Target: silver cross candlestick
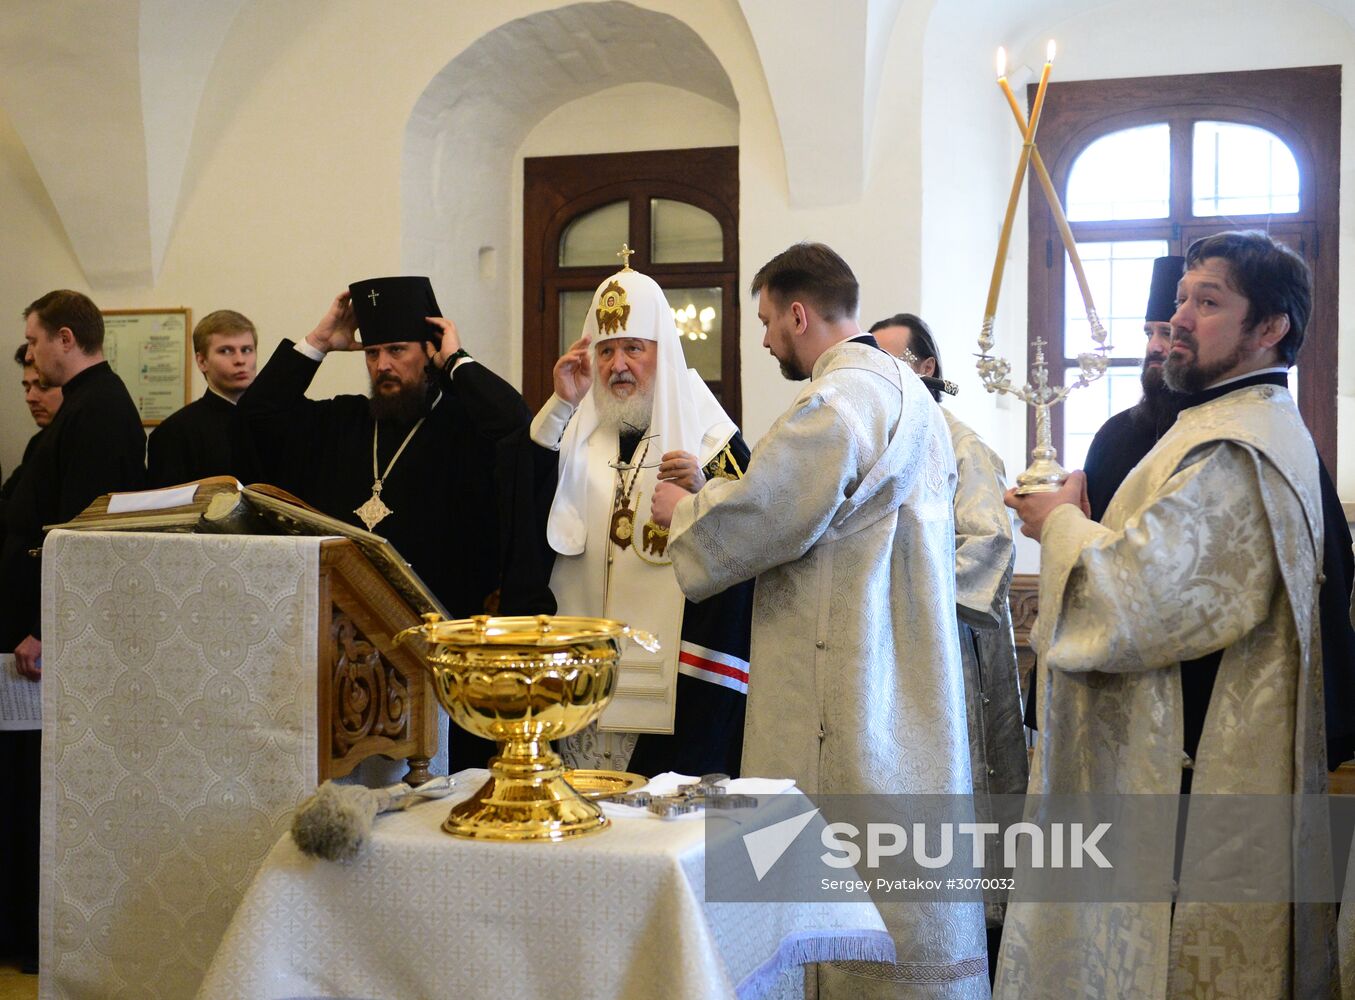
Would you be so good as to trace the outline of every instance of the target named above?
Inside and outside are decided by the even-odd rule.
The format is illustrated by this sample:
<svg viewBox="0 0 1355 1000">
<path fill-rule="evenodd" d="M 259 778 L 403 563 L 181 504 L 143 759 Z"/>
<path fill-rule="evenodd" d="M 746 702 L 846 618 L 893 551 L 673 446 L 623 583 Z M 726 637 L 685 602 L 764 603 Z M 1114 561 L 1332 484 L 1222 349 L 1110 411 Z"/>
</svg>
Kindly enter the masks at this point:
<svg viewBox="0 0 1355 1000">
<path fill-rule="evenodd" d="M 1097 322 L 1092 329 L 1092 337 L 1099 345 L 1096 351 L 1078 354 L 1079 376 L 1073 383 L 1061 386 L 1049 386 L 1047 365 L 1043 350 L 1045 342 L 1041 337 L 1034 340 L 1035 356 L 1026 381 L 1019 389 L 1010 380 L 1011 365 L 1006 360 L 990 354 L 993 344 L 991 324 L 985 324 L 979 340 L 980 352 L 976 368 L 987 391 L 1011 395 L 1035 409 L 1036 441 L 1030 466 L 1017 477 L 1017 493 L 1022 495 L 1055 491 L 1069 476 L 1059 463 L 1052 442 L 1050 408 L 1063 401 L 1073 389 L 1088 385 L 1103 376 L 1108 366 L 1106 334 Z"/>
<path fill-rule="evenodd" d="M 1109 364 L 1107 333 L 1094 306 L 1091 290 L 1079 257 L 1077 245 L 1059 199 L 1034 141 L 1043 106 L 1055 51 L 1054 43 L 1050 40 L 1046 60 L 1028 120 L 1022 112 L 1006 79 L 1006 49 L 998 49 L 998 83 L 1022 135 L 1023 142 L 999 239 L 978 346 L 977 372 L 988 392 L 1006 393 L 1035 408 L 1037 438 L 1030 465 L 1017 479 L 1017 494 L 1053 492 L 1069 477 L 1056 458 L 1050 424 L 1050 408 L 1065 399 L 1072 390 L 1102 378 Z M 1078 354 L 1079 377 L 1071 384 L 1050 387 L 1042 337 L 1034 340 L 1035 357 L 1024 385 L 1016 389 L 1010 378 L 1011 366 L 1006 360 L 992 355 L 994 323 L 1006 256 L 1026 167 L 1032 164 L 1078 283 L 1095 350 Z"/>
</svg>

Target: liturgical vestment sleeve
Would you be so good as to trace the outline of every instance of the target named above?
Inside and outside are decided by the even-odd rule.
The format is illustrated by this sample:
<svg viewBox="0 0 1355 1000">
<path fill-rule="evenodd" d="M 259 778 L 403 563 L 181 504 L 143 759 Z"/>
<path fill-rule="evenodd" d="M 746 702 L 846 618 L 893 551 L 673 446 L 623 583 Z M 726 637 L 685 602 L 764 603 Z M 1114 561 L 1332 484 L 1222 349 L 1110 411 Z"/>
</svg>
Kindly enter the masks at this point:
<svg viewBox="0 0 1355 1000">
<path fill-rule="evenodd" d="M 1242 446 L 1227 442 L 1205 446 L 1190 455 L 1153 501 L 1117 531 L 1085 518 L 1069 504 L 1056 508 L 1044 523 L 1041 558 L 1049 564 L 1042 573 L 1037 648 L 1042 664 L 1063 671 L 1133 672 L 1158 669 L 1199 658 L 1236 643 L 1269 617 L 1280 577 L 1254 457 Z"/>
<path fill-rule="evenodd" d="M 668 550 L 681 588 L 688 598 L 697 602 L 772 568 L 801 558 L 833 525 L 835 515 L 852 492 L 861 467 L 860 446 L 847 419 L 818 395 L 811 395 L 776 422 L 757 446 L 743 479 L 712 481 L 694 495 L 679 502 L 674 513 Z"/>
<path fill-rule="evenodd" d="M 962 621 L 976 629 L 995 629 L 1007 622 L 1006 604 L 1014 555 L 1012 525 L 1003 497 L 1006 489 L 1001 461 L 971 432 L 954 441 L 958 476 L 954 506 L 956 539 L 956 593 L 957 611 Z"/>
</svg>

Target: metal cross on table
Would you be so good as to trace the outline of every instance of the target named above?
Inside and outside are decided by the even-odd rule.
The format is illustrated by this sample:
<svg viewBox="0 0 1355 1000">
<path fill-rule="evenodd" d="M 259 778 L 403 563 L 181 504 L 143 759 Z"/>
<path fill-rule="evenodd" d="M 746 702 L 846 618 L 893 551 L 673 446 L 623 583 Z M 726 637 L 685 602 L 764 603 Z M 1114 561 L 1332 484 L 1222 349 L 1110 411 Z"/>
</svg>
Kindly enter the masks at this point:
<svg viewBox="0 0 1355 1000">
<path fill-rule="evenodd" d="M 705 808 L 755 808 L 758 804 L 756 797 L 728 793 L 721 783 L 729 781 L 729 775 L 715 773 L 702 776 L 698 782 L 680 785 L 673 795 L 654 795 L 645 791 L 626 793 L 614 799 L 626 805 L 644 808 L 663 819 L 670 819 Z"/>
<path fill-rule="evenodd" d="M 623 242 L 621 250 L 615 255 L 622 259 L 623 265 L 622 270 L 627 271 L 631 270 L 629 263 L 629 258 L 637 252 L 630 249 L 627 243 Z"/>
<path fill-rule="evenodd" d="M 376 305 L 376 300 L 379 294 L 374 288 L 369 291 L 369 297 L 374 308 Z"/>
</svg>

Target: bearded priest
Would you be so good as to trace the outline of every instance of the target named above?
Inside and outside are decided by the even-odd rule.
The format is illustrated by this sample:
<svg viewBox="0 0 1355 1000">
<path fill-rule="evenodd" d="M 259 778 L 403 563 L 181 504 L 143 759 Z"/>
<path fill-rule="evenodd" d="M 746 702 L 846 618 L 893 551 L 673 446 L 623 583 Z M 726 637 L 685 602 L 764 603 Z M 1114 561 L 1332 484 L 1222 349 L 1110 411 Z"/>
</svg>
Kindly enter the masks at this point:
<svg viewBox="0 0 1355 1000">
<path fill-rule="evenodd" d="M 469 355 L 453 322 L 442 316 L 427 277 L 401 276 L 359 281 L 335 298 L 317 326 L 299 343 L 284 339 L 238 403 L 238 412 L 257 452 L 263 476 L 325 513 L 386 537 L 405 558 L 455 619 L 497 610 L 500 569 L 499 499 L 494 482 L 500 441 L 527 425 L 531 413 L 515 389 Z M 369 375 L 370 397 L 346 395 L 316 400 L 305 395 L 326 356 L 361 351 Z"/>
<path fill-rule="evenodd" d="M 738 479 L 747 465 L 749 452 L 734 424 L 696 371 L 687 367 L 671 309 L 659 285 L 627 265 L 596 288 L 580 339 L 553 366 L 554 393 L 532 422 L 533 445 L 556 457 L 555 468 L 543 474 L 556 482 L 544 533 L 555 560 L 549 582 L 561 614 L 603 616 L 655 633 L 663 648 L 651 654 L 633 645 L 623 652 L 617 693 L 597 724 L 564 741 L 560 749 L 570 767 L 634 771 L 650 776 L 661 772 L 738 774 L 748 679 L 752 582 L 744 580 L 699 602 L 684 599 L 667 553 L 667 529 L 644 517 L 658 481 L 695 493 L 710 479 Z"/>
<path fill-rule="evenodd" d="M 1230 233 L 1208 237 L 1191 245 L 1178 289 L 1165 377 L 1172 390 L 1211 397 L 1187 408 L 1117 488 L 1099 524 L 1086 516 L 1085 477 L 1076 472 L 1058 492 L 1008 497 L 1028 535 L 1041 543 L 1040 618 L 1032 638 L 1041 666 L 1036 694 L 1041 736 L 1029 787 L 1033 793 L 1176 794 L 1188 785 L 1196 796 L 1266 795 L 1286 804 L 1284 849 L 1258 864 L 1258 847 L 1236 831 L 1210 828 L 1192 804 L 1179 856 L 1179 894 L 1149 902 L 1053 903 L 1014 899 L 1009 905 L 995 997 L 1054 998 L 1091 991 L 1104 996 L 1334 996 L 1333 914 L 1329 904 L 1256 899 L 1226 903 L 1200 881 L 1205 872 L 1279 872 L 1292 881 L 1328 859 L 1324 825 L 1297 808 L 1300 795 L 1325 793 L 1323 690 L 1317 606 L 1324 544 L 1317 453 L 1286 386 L 1311 310 L 1311 276 L 1302 258 L 1264 233 Z M 1185 688 L 1195 688 L 1208 706 L 1196 748 L 1187 744 Z M 1172 872 L 1142 872 L 1166 886 Z"/>
</svg>

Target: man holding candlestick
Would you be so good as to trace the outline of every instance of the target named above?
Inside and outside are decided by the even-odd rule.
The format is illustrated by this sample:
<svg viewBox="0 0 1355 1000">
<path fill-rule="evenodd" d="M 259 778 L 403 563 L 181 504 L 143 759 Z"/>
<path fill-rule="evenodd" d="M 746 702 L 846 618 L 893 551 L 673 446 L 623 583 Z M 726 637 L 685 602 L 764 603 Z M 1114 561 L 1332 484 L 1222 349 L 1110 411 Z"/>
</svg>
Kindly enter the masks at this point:
<svg viewBox="0 0 1355 1000">
<path fill-rule="evenodd" d="M 1195 394 L 1174 392 L 1162 374 L 1171 346 L 1171 319 L 1186 258 L 1168 255 L 1155 261 L 1144 327 L 1147 345 L 1141 380 L 1144 395 L 1137 405 L 1110 418 L 1094 436 L 1084 465 L 1091 519 L 1101 520 L 1111 500 L 1131 470 L 1169 429 L 1183 410 L 1205 403 L 1227 390 L 1210 388 Z M 1351 534 L 1334 484 L 1319 456 L 1324 544 L 1320 612 L 1328 769 L 1332 770 L 1355 755 L 1355 632 L 1348 618 L 1355 570 Z M 1205 680 L 1191 681 L 1187 673 L 1183 692 L 1187 753 L 1192 753 L 1204 722 L 1212 685 Z M 1035 726 L 1033 699 L 1027 705 L 1026 724 Z M 1198 674 L 1212 681 L 1216 663 Z"/>
<path fill-rule="evenodd" d="M 1192 244 L 1178 291 L 1165 377 L 1172 389 L 1211 397 L 1182 411 L 1171 428 L 1124 479 L 1099 524 L 1085 516 L 1085 477 L 1077 472 L 1056 492 L 1008 497 L 1028 535 L 1041 543 L 1040 619 L 1032 638 L 1041 663 L 1038 709 L 1041 734 L 1030 785 L 1033 794 L 1177 794 L 1190 771 L 1194 794 L 1287 796 L 1326 793 L 1318 611 L 1324 524 L 1316 451 L 1285 385 L 1311 311 L 1311 279 L 1303 259 L 1262 233 L 1223 233 Z M 1335 976 L 1332 909 L 1328 904 L 1258 900 L 1242 904 L 1217 900 L 1217 883 L 1201 883 L 1201 871 L 1254 872 L 1256 847 L 1245 837 L 1197 823 L 1194 809 L 1184 827 L 1176 896 L 1147 902 L 1039 902 L 1015 899 L 1009 904 L 995 997 L 1058 998 L 1090 988 L 1104 996 L 1326 996 Z M 1325 831 L 1296 810 L 1286 839 L 1290 856 L 1269 859 L 1297 881 L 1327 857 Z M 1186 752 L 1183 689 L 1212 667 L 1206 715 L 1195 752 Z M 1167 883 L 1172 872 L 1135 873 Z"/>
</svg>

